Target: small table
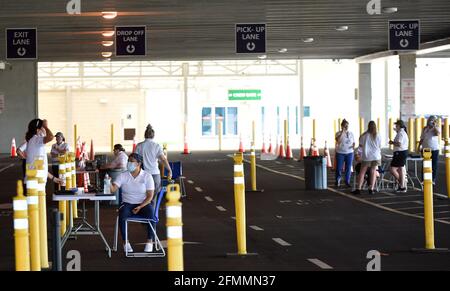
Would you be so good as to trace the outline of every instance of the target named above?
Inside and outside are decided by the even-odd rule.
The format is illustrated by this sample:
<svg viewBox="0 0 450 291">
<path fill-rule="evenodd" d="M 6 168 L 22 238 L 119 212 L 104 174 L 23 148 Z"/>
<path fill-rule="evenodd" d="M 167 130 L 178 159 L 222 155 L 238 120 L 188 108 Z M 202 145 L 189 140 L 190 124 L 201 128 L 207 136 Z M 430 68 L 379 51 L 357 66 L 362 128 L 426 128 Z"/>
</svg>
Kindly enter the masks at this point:
<svg viewBox="0 0 450 291">
<path fill-rule="evenodd" d="M 421 190 L 423 190 L 423 187 L 421 179 L 419 178 L 418 169 L 418 164 L 419 162 L 423 162 L 423 158 L 421 157 L 409 157 L 409 155 L 406 161 L 406 170 L 408 174 L 409 163 L 409 162 L 413 162 L 414 164 L 414 176 L 408 175 L 408 178 L 413 186 L 414 188 L 415 186 L 414 181 L 417 181 L 419 186 L 420 186 Z"/>
<path fill-rule="evenodd" d="M 94 193 L 83 193 L 85 194 L 63 195 L 53 195 L 53 201 L 76 201 L 83 200 L 84 203 L 87 200 L 95 202 L 95 213 L 94 226 L 91 226 L 87 221 L 84 215 L 81 224 L 74 228 L 73 222 L 73 218 L 72 207 L 71 203 L 67 203 L 69 210 L 69 225 L 61 241 L 61 249 L 62 249 L 70 236 L 85 235 L 99 235 L 102 239 L 108 253 L 108 257 L 111 258 L 111 249 L 104 236 L 100 228 L 100 201 L 112 201 L 117 199 L 114 195 L 97 195 Z"/>
</svg>

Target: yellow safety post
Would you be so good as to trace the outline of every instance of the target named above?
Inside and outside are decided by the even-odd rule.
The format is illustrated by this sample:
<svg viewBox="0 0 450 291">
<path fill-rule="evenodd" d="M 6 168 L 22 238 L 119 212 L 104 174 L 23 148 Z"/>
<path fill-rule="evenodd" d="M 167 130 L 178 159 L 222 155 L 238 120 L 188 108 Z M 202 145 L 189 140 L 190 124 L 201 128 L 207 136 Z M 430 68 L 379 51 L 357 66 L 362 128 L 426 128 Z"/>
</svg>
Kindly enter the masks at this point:
<svg viewBox="0 0 450 291">
<path fill-rule="evenodd" d="M 447 191 L 448 196 L 450 199 L 450 154 L 449 135 L 449 121 L 447 117 L 444 121 L 444 127 L 443 136 L 445 143 L 445 163 L 446 173 Z"/>
<path fill-rule="evenodd" d="M 415 152 L 415 145 L 414 128 L 414 120 L 413 118 L 409 118 L 408 125 L 409 143 L 409 152 Z"/>
<path fill-rule="evenodd" d="M 432 173 L 432 166 L 431 155 L 432 157 L 431 149 L 427 148 L 423 150 L 423 165 L 424 187 L 424 208 L 425 230 L 425 239 L 426 243 L 425 248 L 428 249 L 435 249 L 434 236 L 434 223 L 433 200 L 433 196 Z"/>
<path fill-rule="evenodd" d="M 115 151 L 114 150 L 114 124 L 111 124 L 111 152 Z"/>
<path fill-rule="evenodd" d="M 219 132 L 218 136 L 219 140 L 219 151 L 222 151 L 222 143 L 223 127 L 223 121 L 221 120 L 219 120 Z"/>
<path fill-rule="evenodd" d="M 315 142 L 316 140 L 316 119 L 313 119 L 313 138 Z"/>
<path fill-rule="evenodd" d="M 284 120 L 284 147 L 287 147 L 288 139 L 288 120 Z M 313 121 L 314 123 L 316 122 L 314 121 Z M 315 125 L 312 126 L 315 127 Z M 315 129 L 314 130 L 315 132 Z"/>
<path fill-rule="evenodd" d="M 65 164 L 66 172 L 65 176 L 66 180 L 66 185 L 65 189 L 67 190 L 71 190 L 73 187 L 72 179 L 72 175 L 71 162 L 70 157 L 68 153 L 67 153 L 64 155 L 65 159 Z M 74 221 L 70 220 L 70 215 L 68 215 L 68 220 L 66 220 L 66 223 L 69 224 L 73 224 L 73 222 Z M 69 213 L 70 209 L 68 204 L 66 206 L 66 213 Z M 75 201 L 69 201 L 68 203 L 71 203 L 73 207 Z M 73 219 L 73 215 L 71 218 Z"/>
<path fill-rule="evenodd" d="M 31 271 L 41 271 L 40 244 L 40 236 L 39 213 L 39 204 L 38 187 L 37 171 L 34 166 L 32 169 L 29 164 L 27 164 L 26 171 L 26 185 L 27 195 L 29 230 L 30 257 L 31 259 Z"/>
<path fill-rule="evenodd" d="M 61 234 L 61 236 L 63 236 L 66 230 L 66 226 L 67 224 L 66 220 L 67 216 L 66 207 L 67 209 L 66 203 L 67 205 L 66 201 L 59 201 L 58 206 L 59 204 L 59 210 L 62 215 L 61 226 L 60 230 Z M 59 178 L 63 181 L 61 185 L 59 185 L 65 187 L 65 183 L 66 179 L 65 180 L 66 170 L 65 157 L 66 156 L 62 155 L 58 157 L 59 165 Z"/>
<path fill-rule="evenodd" d="M 168 267 L 168 271 L 184 271 L 183 247 L 182 226 L 182 204 L 180 201 L 181 194 L 180 193 L 180 186 L 177 184 L 171 184 L 167 186 L 167 192 L 166 196 L 167 200 L 166 205 L 166 215 L 167 237 L 167 249 Z"/>
<path fill-rule="evenodd" d="M 168 159 L 167 143 L 164 143 L 163 146 L 163 152 L 164 156 Z M 164 172 L 165 168 L 163 163 L 161 163 L 160 166 L 160 173 L 161 177 L 165 177 Z"/>
<path fill-rule="evenodd" d="M 45 165 L 44 160 L 45 157 L 40 156 L 34 163 L 37 170 L 38 187 L 39 205 L 39 216 L 40 244 L 40 248 L 41 268 L 49 268 L 48 255 L 47 232 L 47 219 L 46 196 L 46 190 L 47 172 L 43 165 Z"/>
<path fill-rule="evenodd" d="M 237 240 L 238 255 L 243 255 L 247 254 L 246 243 L 246 225 L 245 202 L 245 183 L 243 161 L 243 153 L 238 153 L 234 155 L 234 191 L 235 209 Z"/>
<path fill-rule="evenodd" d="M 341 127 L 342 119 L 340 118 L 338 119 L 337 130 L 339 131 Z M 336 130 L 335 133 L 337 132 Z"/>
<path fill-rule="evenodd" d="M 418 149 L 421 136 L 422 132 L 421 122 L 421 118 L 416 118 L 415 123 L 415 134 L 416 144 L 415 151 L 418 152 Z"/>
<path fill-rule="evenodd" d="M 70 161 L 72 181 L 72 188 L 76 189 L 77 187 L 76 173 L 75 154 L 73 153 L 68 153 L 69 159 Z M 74 200 L 76 201 L 72 201 L 72 208 L 73 218 L 78 218 L 78 210 L 77 205 L 78 201 Z"/>
<path fill-rule="evenodd" d="M 359 121 L 360 135 L 361 136 L 364 132 L 364 118 L 360 117 Z"/>
<path fill-rule="evenodd" d="M 425 117 L 422 116 L 421 119 L 421 127 L 422 131 L 424 127 L 425 129 L 426 124 L 426 120 Z"/>
<path fill-rule="evenodd" d="M 74 124 L 74 149 L 73 147 L 74 151 L 76 151 L 77 145 L 77 126 L 78 125 Z"/>
<path fill-rule="evenodd" d="M 339 128 L 339 126 L 340 125 L 336 126 L 336 122 L 338 121 L 334 120 L 333 123 L 333 138 L 335 136 L 337 132 L 337 128 Z"/>
<path fill-rule="evenodd" d="M 256 158 L 255 145 L 253 142 L 251 145 L 250 159 L 251 169 L 251 188 L 250 192 L 261 192 L 265 191 L 263 189 L 259 190 L 257 188 L 256 168 Z"/>
<path fill-rule="evenodd" d="M 390 141 L 393 141 L 393 119 L 391 118 L 389 118 L 389 123 L 388 136 Z M 389 148 L 392 149 L 393 149 L 393 145 L 390 145 Z"/>
<path fill-rule="evenodd" d="M 26 197 L 23 194 L 23 185 L 21 179 L 17 183 L 17 196 L 13 198 L 14 224 L 15 255 L 15 261 L 16 271 L 30 271 L 30 254 L 29 241 L 28 224 L 27 201 Z"/>
</svg>

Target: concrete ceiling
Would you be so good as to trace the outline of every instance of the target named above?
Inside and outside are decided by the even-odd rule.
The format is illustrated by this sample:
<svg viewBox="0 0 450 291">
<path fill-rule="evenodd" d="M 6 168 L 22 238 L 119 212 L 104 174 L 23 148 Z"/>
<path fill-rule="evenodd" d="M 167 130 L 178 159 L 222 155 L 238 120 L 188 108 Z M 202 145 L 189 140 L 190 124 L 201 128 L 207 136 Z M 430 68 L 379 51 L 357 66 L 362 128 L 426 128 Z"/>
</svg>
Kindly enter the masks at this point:
<svg viewBox="0 0 450 291">
<path fill-rule="evenodd" d="M 367 0 L 249 0 L 245 1 L 229 0 L 125 0 L 120 1 L 102 0 L 82 0 L 81 15 L 77 16 L 66 14 L 67 0 L 0 0 L 0 59 L 5 59 L 5 28 L 24 27 L 38 27 L 38 49 L 39 61 L 83 61 L 102 60 L 101 52 L 109 50 L 101 45 L 101 40 L 113 39 L 104 37 L 100 34 L 106 30 L 112 30 L 115 25 L 147 25 L 148 41 L 146 59 L 156 60 L 247 59 L 257 56 L 239 55 L 234 54 L 234 23 L 267 23 L 267 54 L 269 58 L 351 58 L 386 50 L 388 45 L 387 24 L 389 19 L 421 19 L 421 41 L 427 42 L 450 37 L 450 0 L 381 0 L 383 7 L 398 7 L 398 12 L 393 14 L 368 15 L 366 11 Z M 113 20 L 106 20 L 101 17 L 101 11 L 116 10 L 119 16 Z M 347 25 L 350 30 L 340 32 L 335 29 L 338 25 Z M 311 43 L 303 43 L 301 38 L 312 37 L 316 40 Z M 288 52 L 282 55 L 277 51 L 281 48 L 287 48 Z"/>
</svg>

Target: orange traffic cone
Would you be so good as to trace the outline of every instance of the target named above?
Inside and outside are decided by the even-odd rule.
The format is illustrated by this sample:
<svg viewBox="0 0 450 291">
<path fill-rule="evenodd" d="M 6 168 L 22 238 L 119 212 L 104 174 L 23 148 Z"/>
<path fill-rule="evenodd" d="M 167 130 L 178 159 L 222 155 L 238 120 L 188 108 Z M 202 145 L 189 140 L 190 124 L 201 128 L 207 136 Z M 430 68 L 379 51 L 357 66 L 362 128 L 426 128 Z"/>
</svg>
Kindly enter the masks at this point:
<svg viewBox="0 0 450 291">
<path fill-rule="evenodd" d="M 268 153 L 272 154 L 273 153 L 273 149 L 272 144 L 271 137 L 269 137 L 269 146 Z"/>
<path fill-rule="evenodd" d="M 264 137 L 263 135 L 263 143 L 261 153 L 267 153 L 265 142 Z"/>
<path fill-rule="evenodd" d="M 95 155 L 93 143 L 93 139 L 91 139 L 90 151 L 89 160 L 93 161 L 95 159 Z"/>
<path fill-rule="evenodd" d="M 185 136 L 184 141 L 184 149 L 182 154 L 186 154 L 184 155 L 190 154 L 189 149 L 188 151 L 188 146 L 187 139 Z"/>
<path fill-rule="evenodd" d="M 315 141 L 313 138 L 312 149 L 312 156 L 316 157 L 319 156 L 319 152 L 317 147 L 315 143 Z"/>
<path fill-rule="evenodd" d="M 306 151 L 303 145 L 303 137 L 301 137 L 301 143 L 300 154 L 299 159 L 300 161 L 303 160 L 306 155 Z"/>
<path fill-rule="evenodd" d="M 286 156 L 283 143 L 281 140 L 279 147 L 278 158 L 285 158 Z"/>
<path fill-rule="evenodd" d="M 136 149 L 136 140 L 134 136 L 133 140 L 132 151 L 132 153 L 135 153 Z"/>
<path fill-rule="evenodd" d="M 81 152 L 81 148 L 80 137 L 77 138 L 76 149 L 76 159 L 80 159 Z"/>
<path fill-rule="evenodd" d="M 286 155 L 285 159 L 289 160 L 293 159 L 293 156 L 291 148 L 289 143 L 289 139 L 287 139 L 286 154 Z"/>
<path fill-rule="evenodd" d="M 16 145 L 15 138 L 12 138 L 11 147 L 11 157 L 13 158 L 17 156 L 16 147 Z"/>
<path fill-rule="evenodd" d="M 242 136 L 240 136 L 239 148 L 239 152 L 242 153 L 246 152 L 245 151 L 244 147 L 243 146 Z"/>
<path fill-rule="evenodd" d="M 327 162 L 327 168 L 332 168 L 331 158 L 329 152 L 329 151 L 327 147 L 327 142 L 325 141 L 324 155 L 325 155 Z"/>
</svg>

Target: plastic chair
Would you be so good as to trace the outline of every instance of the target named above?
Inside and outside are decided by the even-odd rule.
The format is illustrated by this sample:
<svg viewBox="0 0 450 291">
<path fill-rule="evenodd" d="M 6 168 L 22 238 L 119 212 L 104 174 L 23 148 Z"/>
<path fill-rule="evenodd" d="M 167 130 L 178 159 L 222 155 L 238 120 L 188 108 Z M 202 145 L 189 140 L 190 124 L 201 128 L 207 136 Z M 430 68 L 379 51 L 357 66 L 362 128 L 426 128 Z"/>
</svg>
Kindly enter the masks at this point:
<svg viewBox="0 0 450 291">
<path fill-rule="evenodd" d="M 126 251 L 125 252 L 126 257 L 165 257 L 165 251 L 160 240 L 159 239 L 156 232 L 156 226 L 159 220 L 159 209 L 165 196 L 167 188 L 164 186 L 157 195 L 156 199 L 156 203 L 154 209 L 154 213 L 153 217 L 149 219 L 147 218 L 137 216 L 126 219 L 125 226 L 125 240 L 128 241 L 128 223 L 132 222 L 136 223 L 147 224 L 149 225 L 154 236 L 155 252 L 134 252 L 130 253 Z M 115 227 L 114 238 L 114 243 L 113 250 L 117 253 L 118 237 L 119 219 L 119 215 L 117 215 Z M 151 225 L 154 224 L 155 226 Z"/>
<path fill-rule="evenodd" d="M 172 179 L 176 181 L 176 182 L 180 184 L 180 187 L 181 197 L 186 197 L 186 189 L 184 184 L 184 180 L 185 178 L 183 175 L 182 166 L 182 162 L 180 161 L 177 161 L 173 162 L 169 162 L 172 172 Z M 164 169 L 164 175 L 166 178 L 168 173 L 167 169 Z"/>
</svg>

